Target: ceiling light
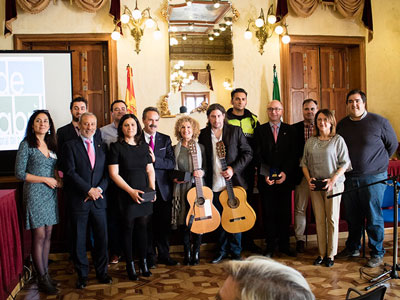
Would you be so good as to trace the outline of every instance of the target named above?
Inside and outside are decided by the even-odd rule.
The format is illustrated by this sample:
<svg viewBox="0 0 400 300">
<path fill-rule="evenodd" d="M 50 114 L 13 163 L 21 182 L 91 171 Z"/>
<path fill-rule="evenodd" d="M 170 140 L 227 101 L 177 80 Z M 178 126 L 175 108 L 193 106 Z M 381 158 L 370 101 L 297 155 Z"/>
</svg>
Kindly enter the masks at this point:
<svg viewBox="0 0 400 300">
<path fill-rule="evenodd" d="M 212 34 L 208 34 L 208 37 L 211 42 L 212 40 L 213 42 L 214 38 Z"/>
<path fill-rule="evenodd" d="M 219 8 L 220 6 L 220 4 L 218 0 L 214 0 L 214 8 Z"/>
<path fill-rule="evenodd" d="M 227 25 L 223 23 L 219 24 L 219 27 L 221 31 L 225 31 L 227 27 Z"/>
<path fill-rule="evenodd" d="M 232 17 L 224 17 L 224 18 L 226 25 L 230 26 L 231 24 L 232 26 Z"/>
<path fill-rule="evenodd" d="M 182 40 L 185 40 L 186 42 L 187 38 L 187 34 L 182 34 Z"/>
<path fill-rule="evenodd" d="M 187 6 L 191 6 L 192 5 L 192 1 L 190 0 L 186 0 L 186 4 Z"/>
<path fill-rule="evenodd" d="M 220 30 L 218 29 L 213 29 L 213 33 L 215 36 L 219 36 L 220 34 Z"/>
<path fill-rule="evenodd" d="M 189 23 L 189 29 L 192 30 L 194 29 L 194 23 Z"/>
</svg>

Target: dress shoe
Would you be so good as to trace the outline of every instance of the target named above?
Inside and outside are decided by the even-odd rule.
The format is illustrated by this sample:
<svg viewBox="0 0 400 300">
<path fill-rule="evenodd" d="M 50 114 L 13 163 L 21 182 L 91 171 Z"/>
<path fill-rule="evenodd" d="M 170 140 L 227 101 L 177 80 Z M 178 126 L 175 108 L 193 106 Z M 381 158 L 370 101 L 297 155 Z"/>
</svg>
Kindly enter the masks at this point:
<svg viewBox="0 0 400 300">
<path fill-rule="evenodd" d="M 116 255 L 112 255 L 109 261 L 110 264 L 118 264 L 119 262 L 120 257 Z"/>
<path fill-rule="evenodd" d="M 155 262 L 155 260 L 153 256 L 148 256 L 147 259 L 147 265 L 149 269 L 155 269 L 157 266 Z"/>
<path fill-rule="evenodd" d="M 296 242 L 296 252 L 300 253 L 304 253 L 305 249 L 305 242 L 301 240 L 300 240 Z"/>
<path fill-rule="evenodd" d="M 228 257 L 227 256 L 226 254 L 220 254 L 214 258 L 211 262 L 212 264 L 216 264 L 220 262 L 224 259 Z"/>
<path fill-rule="evenodd" d="M 297 255 L 296 251 L 292 250 L 294 249 L 288 248 L 283 248 L 285 249 L 281 249 L 280 252 L 286 254 L 288 256 L 292 257 L 296 257 Z"/>
<path fill-rule="evenodd" d="M 323 262 L 323 260 L 321 256 L 319 256 L 314 260 L 313 265 L 321 265 Z"/>
<path fill-rule="evenodd" d="M 112 278 L 107 274 L 105 274 L 105 275 L 99 278 L 99 277 L 97 278 L 99 283 L 104 284 L 111 284 L 112 282 Z"/>
<path fill-rule="evenodd" d="M 330 259 L 332 258 L 327 257 L 326 259 L 325 257 L 325 266 L 328 267 L 332 267 L 334 264 L 334 260 Z"/>
<path fill-rule="evenodd" d="M 234 254 L 232 253 L 230 257 L 231 257 L 231 260 L 239 260 L 237 261 L 242 260 L 241 255 L 239 254 Z"/>
<path fill-rule="evenodd" d="M 340 258 L 356 257 L 360 256 L 360 251 L 358 250 L 351 250 L 347 248 L 346 248 L 336 255 L 336 258 L 342 259 Z"/>
<path fill-rule="evenodd" d="M 76 288 L 79 289 L 84 289 L 87 285 L 87 279 L 88 281 L 87 277 L 78 277 L 78 279 L 76 283 Z"/>
<path fill-rule="evenodd" d="M 38 277 L 38 290 L 49 295 L 54 295 L 58 294 L 59 290 L 54 286 L 53 286 L 49 280 L 49 277 L 47 273 L 46 273 L 43 275 Z"/>
<path fill-rule="evenodd" d="M 143 277 L 149 277 L 153 274 L 149 271 L 147 263 L 147 259 L 143 259 L 139 261 L 139 268 Z"/>
<path fill-rule="evenodd" d="M 248 244 L 243 246 L 243 250 L 248 251 L 252 253 L 256 253 L 260 254 L 262 253 L 262 249 L 259 247 L 253 242 L 252 242 Z"/>
<path fill-rule="evenodd" d="M 132 261 L 126 263 L 126 268 L 129 280 L 134 281 L 138 280 L 138 278 L 137 274 L 135 270 L 134 262 Z"/>
<path fill-rule="evenodd" d="M 160 258 L 158 259 L 158 263 L 167 265 L 168 266 L 174 266 L 178 264 L 178 262 L 169 257 L 165 258 Z"/>
<path fill-rule="evenodd" d="M 48 280 L 51 284 L 52 285 L 55 287 L 57 287 L 59 284 L 59 282 L 51 278 L 48 272 L 47 271 L 45 275 L 48 277 Z"/>
</svg>

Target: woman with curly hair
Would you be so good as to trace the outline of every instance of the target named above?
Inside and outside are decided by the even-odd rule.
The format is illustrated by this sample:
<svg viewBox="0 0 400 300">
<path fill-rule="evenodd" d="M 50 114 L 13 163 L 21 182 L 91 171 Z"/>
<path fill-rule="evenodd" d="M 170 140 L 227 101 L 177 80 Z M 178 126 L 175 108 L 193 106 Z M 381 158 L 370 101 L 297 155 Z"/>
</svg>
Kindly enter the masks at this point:
<svg viewBox="0 0 400 300">
<path fill-rule="evenodd" d="M 200 178 L 204 176 L 204 171 L 201 169 L 194 169 L 191 154 L 189 150 L 189 141 L 197 139 L 200 132 L 199 123 L 194 119 L 188 116 L 183 116 L 175 122 L 175 135 L 179 142 L 173 147 L 176 161 L 175 170 L 186 172 L 190 172 L 191 176 L 189 181 L 178 181 L 175 177 L 174 182 L 172 209 L 172 228 L 176 229 L 180 226 L 184 226 L 184 234 L 183 238 L 184 250 L 184 264 L 187 265 L 191 264 L 196 266 L 199 262 L 199 254 L 201 242 L 201 235 L 192 233 L 186 225 L 186 217 L 190 206 L 186 200 L 187 191 L 195 185 L 194 177 L 198 177 Z M 196 142 L 195 141 L 197 160 L 200 168 L 205 164 L 204 153 L 205 155 L 204 147 Z"/>
</svg>

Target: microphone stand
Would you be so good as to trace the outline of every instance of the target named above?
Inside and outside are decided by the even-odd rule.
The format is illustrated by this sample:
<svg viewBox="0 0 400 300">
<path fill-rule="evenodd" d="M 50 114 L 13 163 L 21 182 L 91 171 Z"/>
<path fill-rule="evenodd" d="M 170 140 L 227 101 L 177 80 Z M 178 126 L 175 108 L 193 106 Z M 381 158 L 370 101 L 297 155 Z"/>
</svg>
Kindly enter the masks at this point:
<svg viewBox="0 0 400 300">
<path fill-rule="evenodd" d="M 373 185 L 380 183 L 385 183 L 390 180 L 392 180 L 394 189 L 393 198 L 393 208 L 394 214 L 393 212 L 394 217 L 393 224 L 393 263 L 390 270 L 386 270 L 384 267 L 384 272 L 378 276 L 369 280 L 369 282 L 373 284 L 365 288 L 366 291 L 370 290 L 370 289 L 381 285 L 387 281 L 394 279 L 399 279 L 398 271 L 400 268 L 397 263 L 398 255 L 398 207 L 399 209 L 398 200 L 398 181 L 397 179 L 398 175 L 396 175 L 383 180 L 379 181 L 366 185 L 356 188 L 344 191 L 344 192 L 331 195 L 327 196 L 327 198 L 332 198 L 339 195 L 357 190 Z M 390 276 L 380 280 L 380 279 L 388 275 Z"/>
</svg>

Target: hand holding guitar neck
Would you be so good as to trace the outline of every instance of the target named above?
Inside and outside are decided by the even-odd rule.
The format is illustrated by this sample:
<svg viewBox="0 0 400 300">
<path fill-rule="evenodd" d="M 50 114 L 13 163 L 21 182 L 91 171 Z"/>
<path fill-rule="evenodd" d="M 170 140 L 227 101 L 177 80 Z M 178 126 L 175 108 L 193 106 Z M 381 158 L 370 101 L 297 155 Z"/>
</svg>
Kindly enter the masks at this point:
<svg viewBox="0 0 400 300">
<path fill-rule="evenodd" d="M 247 195 L 244 187 L 236 186 L 234 188 L 231 180 L 232 175 L 226 177 L 224 176 L 226 183 L 226 190 L 222 191 L 220 195 L 219 200 L 223 208 L 221 223 L 225 231 L 232 233 L 237 233 L 250 230 L 254 226 L 256 219 L 256 215 L 254 211 L 247 201 Z M 226 153 L 224 143 L 221 141 L 217 143 L 217 155 L 220 160 L 223 171 L 225 172 L 231 167 L 228 167 L 225 159 Z M 232 167 L 231 169 L 233 174 Z"/>
</svg>

